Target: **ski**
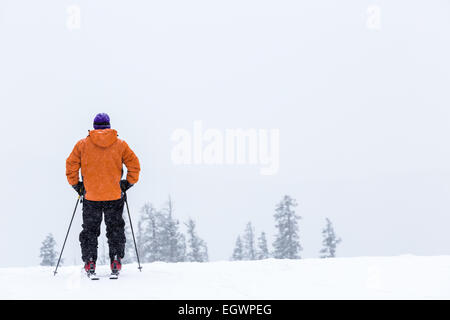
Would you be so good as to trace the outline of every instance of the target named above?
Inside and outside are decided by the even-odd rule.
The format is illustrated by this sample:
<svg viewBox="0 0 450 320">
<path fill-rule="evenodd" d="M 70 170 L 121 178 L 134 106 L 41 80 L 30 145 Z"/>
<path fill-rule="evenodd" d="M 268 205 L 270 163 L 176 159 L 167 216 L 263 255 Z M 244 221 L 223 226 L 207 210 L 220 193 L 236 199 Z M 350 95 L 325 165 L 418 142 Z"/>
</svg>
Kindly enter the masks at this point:
<svg viewBox="0 0 450 320">
<path fill-rule="evenodd" d="M 94 273 L 87 273 L 87 277 L 91 280 L 99 280 L 100 278 Z"/>
<path fill-rule="evenodd" d="M 118 279 L 119 273 L 117 272 L 112 272 L 110 275 L 109 279 L 114 280 Z"/>
</svg>

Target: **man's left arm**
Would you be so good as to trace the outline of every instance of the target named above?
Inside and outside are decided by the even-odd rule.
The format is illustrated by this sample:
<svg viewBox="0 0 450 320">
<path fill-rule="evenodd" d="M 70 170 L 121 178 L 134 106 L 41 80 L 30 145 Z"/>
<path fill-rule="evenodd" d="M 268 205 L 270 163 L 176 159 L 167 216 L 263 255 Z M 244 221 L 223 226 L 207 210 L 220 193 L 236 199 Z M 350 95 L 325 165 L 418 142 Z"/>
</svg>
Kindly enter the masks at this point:
<svg viewBox="0 0 450 320">
<path fill-rule="evenodd" d="M 81 167 L 81 147 L 82 141 L 79 141 L 74 147 L 71 153 L 67 159 L 66 160 L 66 176 L 69 183 L 69 184 L 73 186 L 79 183 L 79 170 Z"/>
</svg>

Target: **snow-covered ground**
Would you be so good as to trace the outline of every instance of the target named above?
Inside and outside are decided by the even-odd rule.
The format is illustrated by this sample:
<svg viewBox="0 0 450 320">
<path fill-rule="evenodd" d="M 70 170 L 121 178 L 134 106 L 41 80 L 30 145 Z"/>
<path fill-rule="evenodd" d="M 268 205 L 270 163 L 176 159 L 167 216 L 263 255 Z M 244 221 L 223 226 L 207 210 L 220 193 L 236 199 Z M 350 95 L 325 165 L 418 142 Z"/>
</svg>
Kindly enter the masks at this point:
<svg viewBox="0 0 450 320">
<path fill-rule="evenodd" d="M 450 256 L 439 256 L 427 257 L 406 255 L 395 257 L 368 257 L 325 259 L 279 260 L 271 259 L 259 261 L 192 263 L 152 263 L 143 265 L 143 269 L 140 273 L 135 264 L 125 265 L 119 280 L 108 280 L 108 266 L 99 266 L 97 273 L 102 277 L 98 282 L 87 279 L 79 266 L 61 267 L 57 275 L 53 277 L 53 267 L 4 268 L 0 269 L 0 299 L 7 299 L 450 299 Z"/>
</svg>

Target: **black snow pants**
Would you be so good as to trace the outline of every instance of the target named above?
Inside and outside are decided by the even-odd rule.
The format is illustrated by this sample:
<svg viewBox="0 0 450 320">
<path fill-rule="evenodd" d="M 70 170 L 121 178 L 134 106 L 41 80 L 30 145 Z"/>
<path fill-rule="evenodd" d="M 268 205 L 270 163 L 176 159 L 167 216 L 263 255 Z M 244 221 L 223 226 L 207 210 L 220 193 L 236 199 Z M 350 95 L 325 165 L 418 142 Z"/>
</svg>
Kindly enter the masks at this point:
<svg viewBox="0 0 450 320">
<path fill-rule="evenodd" d="M 82 260 L 85 262 L 92 258 L 95 262 L 97 259 L 98 237 L 100 234 L 100 229 L 103 213 L 104 213 L 106 228 L 106 236 L 108 240 L 110 260 L 116 256 L 120 259 L 124 257 L 124 252 L 126 239 L 125 234 L 125 222 L 122 216 L 124 207 L 124 198 L 111 201 L 92 201 L 84 199 L 83 202 L 83 219 L 82 230 L 79 236 L 82 254 Z"/>
</svg>

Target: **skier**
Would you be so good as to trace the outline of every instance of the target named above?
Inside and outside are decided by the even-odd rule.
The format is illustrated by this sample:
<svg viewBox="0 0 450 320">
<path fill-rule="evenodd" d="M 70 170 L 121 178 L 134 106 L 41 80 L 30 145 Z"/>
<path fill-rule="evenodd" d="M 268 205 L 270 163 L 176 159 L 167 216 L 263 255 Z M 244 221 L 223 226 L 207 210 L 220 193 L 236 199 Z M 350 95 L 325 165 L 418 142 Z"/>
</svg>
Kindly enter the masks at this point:
<svg viewBox="0 0 450 320">
<path fill-rule="evenodd" d="M 125 223 L 122 216 L 125 198 L 125 192 L 139 180 L 140 164 L 137 157 L 125 141 L 118 139 L 117 130 L 111 129 L 109 116 L 105 113 L 98 113 L 95 118 L 93 124 L 94 130 L 90 130 L 87 137 L 78 141 L 73 150 L 66 161 L 66 175 L 69 183 L 83 199 L 83 219 L 82 230 L 79 236 L 83 260 L 85 264 L 84 268 L 89 277 L 95 274 L 95 270 L 97 255 L 98 239 L 103 213 L 105 218 L 106 234 L 108 241 L 112 275 L 117 275 L 121 269 L 121 260 L 124 256 L 126 238 L 124 229 Z M 122 180 L 124 163 L 127 168 L 127 174 L 126 179 Z M 80 168 L 82 180 L 79 180 L 79 172 Z"/>
</svg>

